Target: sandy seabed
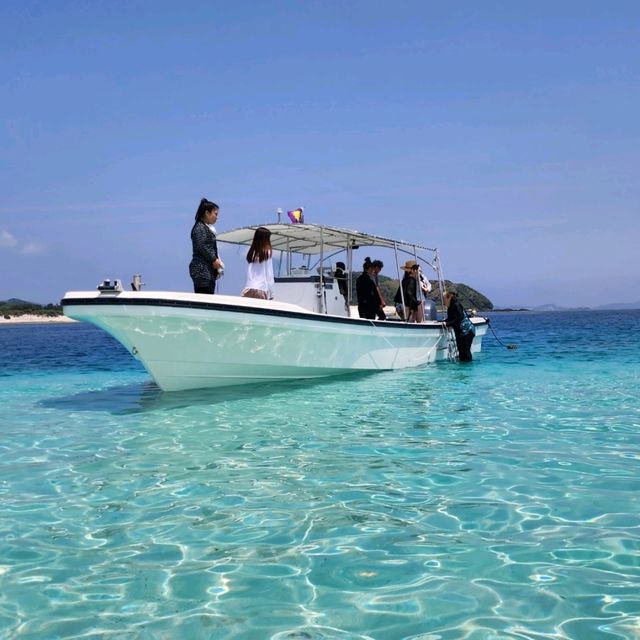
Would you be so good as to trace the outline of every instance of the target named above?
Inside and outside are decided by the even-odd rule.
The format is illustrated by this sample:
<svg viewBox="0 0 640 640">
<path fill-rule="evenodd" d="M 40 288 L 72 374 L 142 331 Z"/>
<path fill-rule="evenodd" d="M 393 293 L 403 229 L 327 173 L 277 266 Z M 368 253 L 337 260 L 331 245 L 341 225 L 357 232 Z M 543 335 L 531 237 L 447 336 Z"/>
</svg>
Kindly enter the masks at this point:
<svg viewBox="0 0 640 640">
<path fill-rule="evenodd" d="M 1 315 L 0 316 L 0 325 L 11 324 L 30 324 L 53 323 L 72 323 L 77 321 L 63 315 L 55 316 L 42 316 L 31 314 L 23 314 L 25 315 L 13 316 L 8 319 Z"/>
</svg>

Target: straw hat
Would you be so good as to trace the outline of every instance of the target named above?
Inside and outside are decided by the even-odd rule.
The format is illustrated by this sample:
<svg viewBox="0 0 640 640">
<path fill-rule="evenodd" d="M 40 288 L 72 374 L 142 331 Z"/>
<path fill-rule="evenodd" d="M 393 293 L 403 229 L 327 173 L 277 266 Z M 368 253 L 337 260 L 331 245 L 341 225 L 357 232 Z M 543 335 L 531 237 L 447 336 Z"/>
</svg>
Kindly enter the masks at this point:
<svg viewBox="0 0 640 640">
<path fill-rule="evenodd" d="M 405 271 L 411 271 L 413 267 L 418 266 L 417 262 L 414 260 L 407 260 L 404 266 L 400 267 Z"/>
</svg>

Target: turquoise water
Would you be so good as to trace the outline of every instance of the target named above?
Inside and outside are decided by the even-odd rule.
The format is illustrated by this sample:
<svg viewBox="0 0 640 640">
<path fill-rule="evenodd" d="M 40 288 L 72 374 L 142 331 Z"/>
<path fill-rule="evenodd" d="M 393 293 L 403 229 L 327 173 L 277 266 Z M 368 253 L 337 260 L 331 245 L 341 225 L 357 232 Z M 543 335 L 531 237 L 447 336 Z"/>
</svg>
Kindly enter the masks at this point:
<svg viewBox="0 0 640 640">
<path fill-rule="evenodd" d="M 640 311 L 609 313 L 496 314 L 491 322 L 502 342 L 519 344 L 518 350 L 506 350 L 488 334 L 482 354 L 470 365 L 440 364 L 414 370 L 248 389 L 161 394 L 134 360 L 106 335 L 87 325 L 3 326 L 0 334 L 0 638 L 167 639 L 500 639 L 640 639 Z"/>
</svg>

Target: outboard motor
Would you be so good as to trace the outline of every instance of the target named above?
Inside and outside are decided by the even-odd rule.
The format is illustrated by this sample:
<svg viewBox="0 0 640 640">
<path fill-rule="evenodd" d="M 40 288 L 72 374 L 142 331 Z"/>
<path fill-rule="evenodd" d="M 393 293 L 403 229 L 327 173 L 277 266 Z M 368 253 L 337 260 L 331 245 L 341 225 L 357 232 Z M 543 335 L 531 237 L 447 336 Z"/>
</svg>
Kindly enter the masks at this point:
<svg viewBox="0 0 640 640">
<path fill-rule="evenodd" d="M 431 299 L 425 298 L 423 303 L 424 307 L 424 320 L 437 320 L 437 314 L 435 302 Z"/>
</svg>

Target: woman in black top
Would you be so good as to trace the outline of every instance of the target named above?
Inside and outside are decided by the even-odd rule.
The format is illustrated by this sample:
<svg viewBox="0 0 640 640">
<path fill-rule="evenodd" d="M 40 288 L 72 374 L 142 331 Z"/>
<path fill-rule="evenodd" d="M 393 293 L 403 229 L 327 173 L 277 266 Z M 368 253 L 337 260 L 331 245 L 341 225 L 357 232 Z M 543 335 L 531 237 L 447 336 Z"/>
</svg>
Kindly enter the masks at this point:
<svg viewBox="0 0 640 640">
<path fill-rule="evenodd" d="M 363 271 L 356 281 L 356 290 L 358 305 L 358 310 L 360 318 L 375 319 L 380 305 L 378 291 L 373 276 L 373 265 L 367 256 L 363 265 Z"/>
<path fill-rule="evenodd" d="M 200 202 L 195 218 L 195 222 L 191 231 L 191 236 L 193 251 L 192 259 L 189 266 L 189 272 L 194 284 L 194 293 L 200 293 L 211 294 L 215 293 L 215 283 L 220 271 L 224 266 L 218 255 L 216 238 L 213 226 L 217 220 L 219 209 L 218 205 L 203 198 Z"/>
<path fill-rule="evenodd" d="M 405 273 L 401 283 L 404 300 L 405 310 L 408 310 L 407 317 L 407 322 L 413 322 L 422 323 L 424 317 L 423 313 L 422 296 L 418 282 L 419 274 L 419 266 L 415 260 L 408 260 L 402 268 Z"/>
<path fill-rule="evenodd" d="M 443 295 L 445 305 L 447 309 L 447 316 L 444 325 L 453 328 L 454 331 L 460 362 L 468 362 L 472 361 L 471 347 L 474 336 L 474 332 L 470 330 L 464 334 L 462 325 L 465 324 L 466 313 L 454 292 L 448 291 Z"/>
</svg>

